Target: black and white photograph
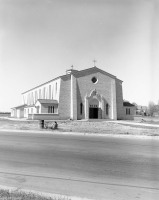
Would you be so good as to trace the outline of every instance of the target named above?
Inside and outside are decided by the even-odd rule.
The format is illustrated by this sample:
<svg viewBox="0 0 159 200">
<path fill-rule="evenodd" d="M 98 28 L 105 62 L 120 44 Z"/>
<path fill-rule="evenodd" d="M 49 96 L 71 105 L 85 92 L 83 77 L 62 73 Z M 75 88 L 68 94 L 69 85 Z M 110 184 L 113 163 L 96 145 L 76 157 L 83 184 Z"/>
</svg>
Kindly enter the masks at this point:
<svg viewBox="0 0 159 200">
<path fill-rule="evenodd" d="M 159 200 L 159 195 L 159 64 L 159 0 L 0 0 L 0 200 Z"/>
</svg>

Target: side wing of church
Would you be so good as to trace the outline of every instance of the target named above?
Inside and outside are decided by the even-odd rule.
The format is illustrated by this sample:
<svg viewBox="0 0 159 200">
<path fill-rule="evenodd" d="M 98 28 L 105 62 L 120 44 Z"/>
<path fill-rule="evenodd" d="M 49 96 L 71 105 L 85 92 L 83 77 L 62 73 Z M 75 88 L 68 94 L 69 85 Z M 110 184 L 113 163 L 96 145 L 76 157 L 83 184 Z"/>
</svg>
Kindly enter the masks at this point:
<svg viewBox="0 0 159 200">
<path fill-rule="evenodd" d="M 71 69 L 66 71 L 66 75 L 61 76 L 41 85 L 22 93 L 23 104 L 19 106 L 12 108 L 12 117 L 22 117 L 35 120 L 44 119 L 48 120 L 69 119 L 77 120 L 84 119 L 133 119 L 133 106 L 127 106 L 131 104 L 126 104 L 126 108 L 123 102 L 122 81 L 116 77 L 96 67 L 95 67 L 79 71 Z"/>
</svg>

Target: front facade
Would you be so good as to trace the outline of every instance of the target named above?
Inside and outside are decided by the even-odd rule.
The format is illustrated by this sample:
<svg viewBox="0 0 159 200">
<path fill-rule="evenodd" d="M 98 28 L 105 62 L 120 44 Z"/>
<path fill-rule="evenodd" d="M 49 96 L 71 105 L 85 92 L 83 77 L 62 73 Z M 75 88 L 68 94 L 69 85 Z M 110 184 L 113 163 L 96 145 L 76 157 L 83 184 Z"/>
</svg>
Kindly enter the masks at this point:
<svg viewBox="0 0 159 200">
<path fill-rule="evenodd" d="M 46 119 L 50 120 L 67 119 L 79 120 L 82 119 L 126 119 L 126 115 L 124 109 L 123 100 L 122 85 L 122 81 L 110 74 L 96 67 L 87 69 L 79 71 L 71 69 L 72 70 L 67 70 L 66 75 L 61 76 L 39 86 L 27 91 L 22 94 L 23 104 L 24 105 L 20 106 L 21 110 L 21 114 L 19 114 L 20 117 L 24 117 L 30 119 Z M 18 107 L 11 109 L 16 111 Z M 11 116 L 16 117 L 15 114 Z"/>
</svg>

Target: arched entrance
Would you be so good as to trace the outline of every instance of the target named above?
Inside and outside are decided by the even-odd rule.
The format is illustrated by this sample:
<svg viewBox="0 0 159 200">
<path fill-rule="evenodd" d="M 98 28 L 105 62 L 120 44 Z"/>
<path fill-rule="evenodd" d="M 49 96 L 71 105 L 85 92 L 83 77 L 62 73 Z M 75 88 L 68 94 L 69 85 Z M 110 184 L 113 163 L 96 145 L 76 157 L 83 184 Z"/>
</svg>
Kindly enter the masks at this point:
<svg viewBox="0 0 159 200">
<path fill-rule="evenodd" d="M 92 119 L 98 119 L 99 107 L 99 101 L 96 99 L 92 99 L 89 104 L 89 118 Z"/>
<path fill-rule="evenodd" d="M 97 93 L 96 89 L 95 89 L 90 92 L 90 95 L 86 95 L 85 100 L 85 118 L 87 119 L 91 118 L 89 119 L 101 119 L 105 118 L 105 114 L 104 109 L 105 101 L 103 97 L 103 96 L 98 93 Z"/>
</svg>

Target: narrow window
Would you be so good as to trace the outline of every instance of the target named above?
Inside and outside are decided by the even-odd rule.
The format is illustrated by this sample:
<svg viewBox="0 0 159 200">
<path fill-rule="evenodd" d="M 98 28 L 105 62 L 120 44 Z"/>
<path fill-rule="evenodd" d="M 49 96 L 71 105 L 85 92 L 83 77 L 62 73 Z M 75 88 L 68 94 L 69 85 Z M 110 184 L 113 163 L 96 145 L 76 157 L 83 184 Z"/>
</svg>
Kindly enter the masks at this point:
<svg viewBox="0 0 159 200">
<path fill-rule="evenodd" d="M 52 108 L 52 113 L 54 113 L 54 105 Z"/>
<path fill-rule="evenodd" d="M 49 99 L 51 99 L 51 85 L 49 85 Z"/>
<path fill-rule="evenodd" d="M 126 108 L 126 115 L 130 115 L 130 108 Z"/>
<path fill-rule="evenodd" d="M 106 104 L 106 115 L 110 114 L 109 113 L 109 106 L 110 105 Z"/>
<path fill-rule="evenodd" d="M 36 103 L 37 97 L 37 91 L 34 92 L 35 101 Z"/>
<path fill-rule="evenodd" d="M 29 93 L 27 96 L 27 103 L 29 106 Z"/>
<path fill-rule="evenodd" d="M 54 113 L 54 106 L 48 106 L 48 113 Z"/>
<path fill-rule="evenodd" d="M 45 100 L 45 86 L 43 89 L 43 97 Z"/>
<path fill-rule="evenodd" d="M 81 102 L 80 107 L 80 114 L 82 115 L 83 108 L 83 104 Z"/>
<path fill-rule="evenodd" d="M 29 92 L 29 105 L 31 105 L 31 94 Z"/>
<path fill-rule="evenodd" d="M 57 82 L 56 84 L 56 95 L 57 93 Z"/>
<path fill-rule="evenodd" d="M 39 89 L 39 99 L 41 99 L 41 89 Z"/>
<path fill-rule="evenodd" d="M 52 100 L 54 97 L 54 84 L 52 87 Z"/>
<path fill-rule="evenodd" d="M 33 93 L 31 91 L 30 96 L 30 103 L 32 106 L 33 102 Z"/>
</svg>

